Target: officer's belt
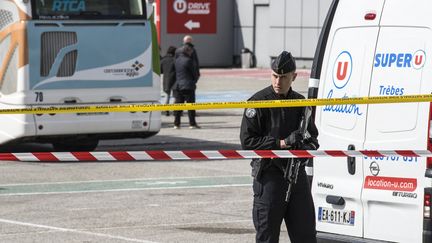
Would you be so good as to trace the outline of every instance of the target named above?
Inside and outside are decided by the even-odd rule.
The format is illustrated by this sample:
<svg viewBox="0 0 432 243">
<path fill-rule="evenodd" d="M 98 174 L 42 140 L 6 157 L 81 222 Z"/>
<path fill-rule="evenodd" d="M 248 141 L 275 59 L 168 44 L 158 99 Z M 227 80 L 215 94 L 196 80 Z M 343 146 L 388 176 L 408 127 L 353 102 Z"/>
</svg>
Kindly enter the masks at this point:
<svg viewBox="0 0 432 243">
<path fill-rule="evenodd" d="M 282 158 L 278 158 L 274 159 L 270 159 L 269 161 L 269 165 L 266 167 L 268 168 L 273 166 L 279 169 L 283 172 L 286 170 L 288 161 L 291 159 L 292 160 L 296 160 L 299 158 L 286 158 L 280 159 Z M 304 167 L 306 164 L 306 162 L 299 162 L 301 163 L 300 167 Z"/>
<path fill-rule="evenodd" d="M 283 159 L 277 158 L 275 159 L 270 159 L 269 164 L 270 162 L 269 167 L 273 166 L 278 168 L 279 169 L 283 172 L 284 172 L 287 166 L 288 160 L 289 159 Z"/>
</svg>

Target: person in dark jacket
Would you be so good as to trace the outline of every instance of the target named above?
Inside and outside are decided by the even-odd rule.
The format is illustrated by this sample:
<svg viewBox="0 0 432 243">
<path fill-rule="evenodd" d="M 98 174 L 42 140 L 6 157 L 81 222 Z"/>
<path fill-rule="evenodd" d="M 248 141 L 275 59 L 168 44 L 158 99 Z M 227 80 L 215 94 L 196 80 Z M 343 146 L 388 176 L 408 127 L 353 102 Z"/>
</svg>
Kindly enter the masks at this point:
<svg viewBox="0 0 432 243">
<path fill-rule="evenodd" d="M 193 40 L 192 36 L 189 35 L 185 35 L 183 39 L 183 45 L 187 45 L 191 47 L 193 51 L 191 56 L 195 66 L 196 66 L 198 74 L 198 80 L 200 76 L 199 64 L 199 61 L 198 57 L 197 52 L 193 43 L 192 44 Z"/>
<path fill-rule="evenodd" d="M 199 61 L 196 49 L 195 50 L 195 45 L 191 42 L 193 42 L 193 40 L 192 36 L 188 35 L 185 35 L 183 39 L 183 44 L 181 48 L 178 48 L 175 55 L 177 57 L 183 51 L 182 47 L 188 45 L 192 50 L 191 58 L 192 58 L 194 64 L 198 74 L 198 78 L 197 81 L 199 79 L 200 75 Z"/>
<path fill-rule="evenodd" d="M 176 52 L 175 64 L 176 74 L 176 82 L 173 88 L 175 99 L 175 103 L 195 103 L 195 96 L 196 84 L 198 80 L 198 71 L 195 64 L 193 62 L 192 57 L 193 49 L 187 45 L 181 47 L 181 52 Z M 195 118 L 195 110 L 188 110 L 189 124 L 191 129 L 201 128 L 197 124 Z M 181 123 L 181 111 L 174 111 L 175 120 L 174 121 L 174 128 L 179 130 Z"/>
<path fill-rule="evenodd" d="M 170 46 L 167 51 L 166 55 L 161 59 L 161 72 L 163 75 L 163 90 L 166 94 L 165 104 L 169 104 L 171 95 L 172 88 L 175 82 L 176 78 L 175 66 L 174 61 L 175 61 L 174 57 L 175 55 L 176 47 L 172 46 Z M 169 110 L 164 113 L 168 116 L 169 116 Z"/>
<path fill-rule="evenodd" d="M 253 205 L 253 220 L 256 231 L 256 242 L 279 242 L 280 228 L 284 219 L 291 243 L 307 243 L 316 242 L 315 216 L 313 200 L 303 163 L 297 160 L 276 158 L 274 159 L 253 159 L 251 163 L 252 168 L 254 200 Z M 316 150 L 319 146 L 317 138 L 318 132 L 315 125 L 311 120 L 307 128 L 307 139 L 299 133 L 299 125 L 303 115 L 304 107 L 283 107 L 279 108 L 261 108 L 257 109 L 251 108 L 245 109 L 241 125 L 240 138 L 243 150 L 272 150 L 297 149 Z M 272 100 L 295 99 L 305 99 L 302 95 L 292 90 L 291 85 L 297 75 L 295 61 L 291 53 L 283 51 L 274 61 L 271 66 L 272 70 L 271 78 L 272 84 L 253 95 L 249 100 Z M 288 203 L 286 200 L 288 185 L 284 172 L 289 163 L 301 163 L 296 184 L 292 188 Z"/>
</svg>

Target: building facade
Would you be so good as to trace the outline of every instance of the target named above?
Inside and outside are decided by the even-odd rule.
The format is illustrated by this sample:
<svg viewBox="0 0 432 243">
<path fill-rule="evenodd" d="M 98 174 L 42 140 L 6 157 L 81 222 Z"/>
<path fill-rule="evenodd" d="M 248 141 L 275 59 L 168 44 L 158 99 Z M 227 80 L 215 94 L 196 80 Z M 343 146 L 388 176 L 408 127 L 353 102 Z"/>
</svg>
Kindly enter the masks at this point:
<svg viewBox="0 0 432 243">
<path fill-rule="evenodd" d="M 291 51 L 297 59 L 299 67 L 310 66 L 319 36 L 321 28 L 332 0 L 189 0 L 160 0 L 155 3 L 159 5 L 160 35 L 160 44 L 163 55 L 169 46 L 181 46 L 183 36 L 187 34 L 193 36 L 195 46 L 197 50 L 201 66 L 208 67 L 233 67 L 242 65 L 242 53 L 247 49 L 254 54 L 254 64 L 258 67 L 269 67 L 272 59 L 283 50 Z"/>
</svg>

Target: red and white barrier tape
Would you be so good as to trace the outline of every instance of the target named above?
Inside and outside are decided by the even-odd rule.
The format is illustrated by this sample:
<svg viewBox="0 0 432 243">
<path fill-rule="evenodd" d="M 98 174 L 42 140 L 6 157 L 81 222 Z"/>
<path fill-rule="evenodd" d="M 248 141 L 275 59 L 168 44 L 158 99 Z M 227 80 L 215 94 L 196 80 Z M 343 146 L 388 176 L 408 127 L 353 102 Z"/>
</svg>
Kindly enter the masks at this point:
<svg viewBox="0 0 432 243">
<path fill-rule="evenodd" d="M 426 150 L 361 150 L 357 151 L 327 150 L 321 150 L 317 151 L 309 150 L 215 150 L 211 151 L 197 150 L 185 150 L 183 151 L 125 151 L 91 152 L 44 152 L 22 153 L 0 153 L 0 161 L 15 161 L 38 162 L 83 162 L 106 161 L 104 162 L 115 161 L 151 161 L 155 160 L 159 161 L 176 160 L 212 160 L 235 159 L 270 158 L 303 158 L 326 157 L 387 157 L 391 156 L 402 157 L 432 157 L 432 151 Z"/>
</svg>

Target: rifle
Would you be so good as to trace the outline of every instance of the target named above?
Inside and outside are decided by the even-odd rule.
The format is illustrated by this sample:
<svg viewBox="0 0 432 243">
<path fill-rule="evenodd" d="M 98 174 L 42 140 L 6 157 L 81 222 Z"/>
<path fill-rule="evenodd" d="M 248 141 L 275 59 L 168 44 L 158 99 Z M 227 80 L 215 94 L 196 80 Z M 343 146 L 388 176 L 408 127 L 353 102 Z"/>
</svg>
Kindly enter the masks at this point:
<svg viewBox="0 0 432 243">
<path fill-rule="evenodd" d="M 296 184 L 299 170 L 301 163 L 300 159 L 288 158 L 288 162 L 286 167 L 284 171 L 284 177 L 287 181 L 288 185 L 285 201 L 289 203 L 290 196 L 292 189 L 292 187 Z M 299 129 L 302 139 L 301 143 L 310 136 L 307 131 L 307 129 L 310 119 L 312 112 L 312 111 L 311 107 L 306 107 L 305 106 L 304 111 L 302 118 L 300 122 Z M 299 149 L 295 147 L 294 147 L 293 149 Z"/>
</svg>

